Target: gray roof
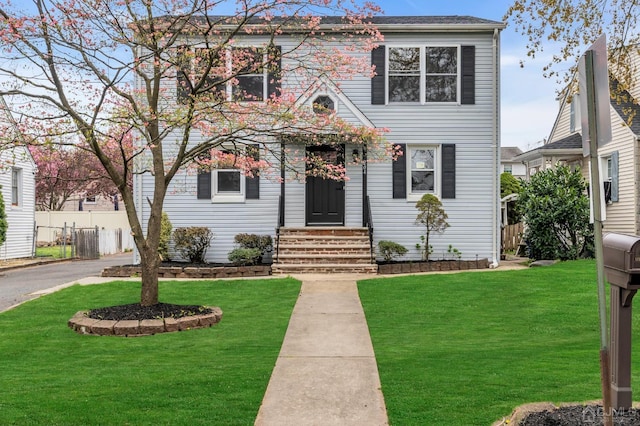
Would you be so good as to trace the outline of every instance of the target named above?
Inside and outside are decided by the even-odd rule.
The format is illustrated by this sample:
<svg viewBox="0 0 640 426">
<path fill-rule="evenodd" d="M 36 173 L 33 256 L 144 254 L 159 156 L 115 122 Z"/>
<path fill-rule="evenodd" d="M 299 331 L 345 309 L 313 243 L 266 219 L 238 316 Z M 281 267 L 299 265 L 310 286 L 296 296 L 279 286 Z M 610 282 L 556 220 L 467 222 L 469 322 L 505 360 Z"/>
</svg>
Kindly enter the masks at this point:
<svg viewBox="0 0 640 426">
<path fill-rule="evenodd" d="M 628 122 L 631 115 L 631 123 L 629 127 L 635 135 L 640 135 L 640 106 L 637 101 L 628 91 L 624 90 L 618 93 L 620 101 L 612 100 L 611 104 L 616 111 L 625 122 Z M 610 87 L 612 92 L 616 93 L 618 90 L 618 86 L 619 82 L 615 79 L 610 79 Z"/>
<path fill-rule="evenodd" d="M 520 154 L 522 154 L 522 150 L 518 147 L 501 147 L 501 157 L 502 161 L 510 161 L 515 157 Z"/>
<path fill-rule="evenodd" d="M 372 22 L 379 25 L 390 24 L 424 25 L 435 24 L 444 24 L 448 25 L 465 24 L 479 24 L 502 25 L 503 23 L 499 21 L 495 21 L 469 16 L 462 16 L 455 15 L 451 16 L 377 16 L 373 17 Z"/>
<path fill-rule="evenodd" d="M 378 26 L 380 30 L 389 29 L 397 30 L 404 27 L 409 31 L 421 28 L 463 27 L 494 28 L 504 28 L 505 24 L 503 22 L 468 16 L 450 15 L 452 16 L 374 16 L 370 20 L 374 25 Z M 195 16 L 190 18 L 194 24 L 199 25 L 204 23 L 206 18 L 220 26 L 224 26 L 225 24 L 232 25 L 235 17 L 231 15 L 227 16 L 221 15 L 210 15 L 205 18 L 205 16 Z M 343 22 L 343 17 L 339 16 L 321 16 L 321 25 L 334 25 Z M 269 21 L 276 24 L 286 21 L 290 23 L 294 23 L 294 18 L 275 17 Z M 261 17 L 255 17 L 249 20 L 249 24 L 258 25 L 265 23 Z M 173 21 L 176 17 L 168 16 L 164 16 L 156 18 L 161 21 L 165 20 L 168 22 Z"/>
<path fill-rule="evenodd" d="M 560 155 L 576 155 L 582 152 L 582 137 L 580 133 L 576 132 L 562 139 L 549 143 L 543 145 L 521 154 L 515 159 L 518 161 L 529 161 L 536 158 L 547 156 L 553 156 L 555 151 Z"/>
<path fill-rule="evenodd" d="M 566 137 L 556 141 L 549 143 L 537 148 L 539 150 L 553 150 L 578 149 L 582 149 L 582 136 L 580 132 L 576 132 Z"/>
</svg>

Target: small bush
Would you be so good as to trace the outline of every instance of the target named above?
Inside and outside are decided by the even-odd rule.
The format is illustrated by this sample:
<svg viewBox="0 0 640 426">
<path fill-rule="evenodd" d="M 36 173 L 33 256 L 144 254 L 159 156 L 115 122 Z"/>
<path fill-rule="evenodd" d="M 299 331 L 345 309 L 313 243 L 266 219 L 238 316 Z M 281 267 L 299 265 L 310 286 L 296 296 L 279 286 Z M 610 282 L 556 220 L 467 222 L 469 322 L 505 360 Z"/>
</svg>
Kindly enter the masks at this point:
<svg viewBox="0 0 640 426">
<path fill-rule="evenodd" d="M 379 241 L 378 246 L 380 254 L 382 255 L 385 261 L 390 261 L 397 257 L 400 257 L 406 254 L 408 250 L 407 248 L 395 242 L 391 241 L 383 240 L 384 241 Z"/>
<path fill-rule="evenodd" d="M 172 230 L 172 225 L 166 212 L 162 212 L 161 221 L 161 227 L 159 243 L 158 248 L 158 253 L 160 257 L 163 261 L 169 260 L 169 243 L 171 238 Z"/>
<path fill-rule="evenodd" d="M 185 228 L 176 228 L 173 234 L 174 245 L 176 250 L 181 256 L 182 258 L 187 259 L 192 263 L 204 263 L 207 250 L 209 247 L 213 238 L 213 233 L 208 227 L 187 227 Z"/>
<path fill-rule="evenodd" d="M 249 265 L 253 265 L 257 264 L 259 260 L 262 256 L 262 251 L 257 248 L 237 248 L 228 253 L 228 258 L 234 265 L 243 266 Z"/>
<path fill-rule="evenodd" d="M 272 250 L 273 245 L 272 241 L 272 237 L 269 235 L 261 235 L 241 233 L 234 236 L 234 240 L 241 248 L 252 249 L 252 248 L 259 249 L 263 253 Z"/>
</svg>

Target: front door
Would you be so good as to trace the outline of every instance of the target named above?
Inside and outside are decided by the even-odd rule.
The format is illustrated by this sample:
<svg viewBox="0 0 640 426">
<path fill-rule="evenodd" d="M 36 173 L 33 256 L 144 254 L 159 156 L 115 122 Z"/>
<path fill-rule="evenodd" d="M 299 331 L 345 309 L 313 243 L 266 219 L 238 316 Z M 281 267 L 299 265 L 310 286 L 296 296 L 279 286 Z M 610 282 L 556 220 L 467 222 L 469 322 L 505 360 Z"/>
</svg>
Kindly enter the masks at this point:
<svg viewBox="0 0 640 426">
<path fill-rule="evenodd" d="M 345 207 L 345 200 L 344 181 L 338 181 L 308 174 L 306 180 L 306 226 L 337 226 L 344 225 Z M 344 166 L 344 145 L 340 146 L 316 146 L 307 148 L 307 157 L 319 157 L 326 163 L 338 166 Z M 312 162 L 306 166 L 308 170 L 313 167 Z"/>
</svg>

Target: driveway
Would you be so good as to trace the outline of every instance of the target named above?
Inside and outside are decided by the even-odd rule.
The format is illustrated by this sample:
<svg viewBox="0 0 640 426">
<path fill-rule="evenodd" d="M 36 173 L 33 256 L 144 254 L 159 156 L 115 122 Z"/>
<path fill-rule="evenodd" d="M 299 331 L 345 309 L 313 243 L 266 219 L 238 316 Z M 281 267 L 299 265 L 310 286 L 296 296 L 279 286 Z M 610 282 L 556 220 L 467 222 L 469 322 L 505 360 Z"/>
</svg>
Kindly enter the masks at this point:
<svg viewBox="0 0 640 426">
<path fill-rule="evenodd" d="M 32 293 L 65 284 L 71 283 L 83 278 L 92 276 L 99 277 L 104 267 L 131 264 L 133 259 L 132 252 L 106 256 L 96 260 L 79 260 L 56 262 L 42 265 L 6 270 L 0 270 L 0 313 L 11 306 L 39 297 Z"/>
</svg>

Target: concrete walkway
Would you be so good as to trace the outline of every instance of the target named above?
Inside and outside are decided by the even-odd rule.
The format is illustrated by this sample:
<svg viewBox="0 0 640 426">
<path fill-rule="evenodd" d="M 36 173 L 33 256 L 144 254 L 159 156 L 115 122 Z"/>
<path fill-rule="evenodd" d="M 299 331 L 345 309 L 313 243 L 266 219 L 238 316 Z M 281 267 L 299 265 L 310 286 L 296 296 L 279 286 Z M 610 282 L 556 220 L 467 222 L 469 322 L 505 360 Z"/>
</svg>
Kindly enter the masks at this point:
<svg viewBox="0 0 640 426">
<path fill-rule="evenodd" d="M 302 281 L 301 292 L 293 311 L 283 344 L 255 423 L 256 426 L 357 425 L 375 426 L 388 424 L 374 352 L 364 314 L 357 291 L 356 280 L 367 277 L 363 275 L 302 275 L 294 277 Z"/>
</svg>

